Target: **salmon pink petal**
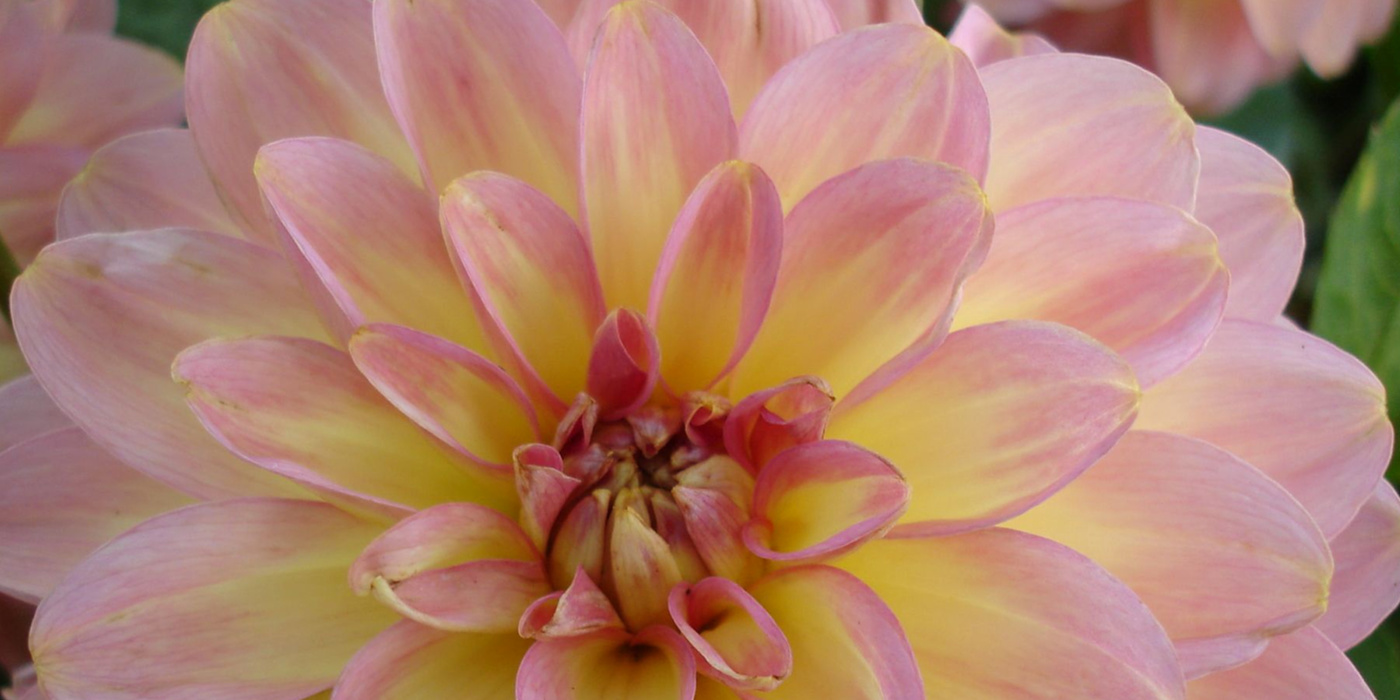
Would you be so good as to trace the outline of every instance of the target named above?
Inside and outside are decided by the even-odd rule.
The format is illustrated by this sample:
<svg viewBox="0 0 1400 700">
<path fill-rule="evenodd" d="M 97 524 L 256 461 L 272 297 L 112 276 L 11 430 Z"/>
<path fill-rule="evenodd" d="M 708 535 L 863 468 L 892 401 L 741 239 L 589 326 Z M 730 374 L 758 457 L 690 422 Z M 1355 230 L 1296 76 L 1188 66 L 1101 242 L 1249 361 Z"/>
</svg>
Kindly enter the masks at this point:
<svg viewBox="0 0 1400 700">
<path fill-rule="evenodd" d="M 516 488 L 520 503 L 520 524 L 537 548 L 544 550 L 555 523 L 571 495 L 582 484 L 581 480 L 565 473 L 562 458 L 555 449 L 547 445 L 531 444 L 516 449 L 513 455 L 513 462 Z"/>
<path fill-rule="evenodd" d="M 583 218 L 587 228 L 609 307 L 645 308 L 651 280 L 672 223 L 691 191 L 714 166 L 734 156 L 736 136 L 725 87 L 717 68 L 690 30 L 676 16 L 649 2 L 626 2 L 609 11 L 600 28 L 584 81 L 581 125 Z"/>
<path fill-rule="evenodd" d="M 1299 44 L 1307 33 L 1309 28 L 1326 11 L 1322 9 L 1331 3 L 1320 0 L 1239 0 L 1249 22 L 1253 34 L 1268 52 L 1276 56 L 1285 56 L 1296 51 Z M 1376 3 L 1342 3 L 1352 5 L 1377 4 Z"/>
<path fill-rule="evenodd" d="M 25 375 L 11 380 L 0 386 L 0 452 L 32 438 L 72 426 L 73 422 L 61 411 L 32 375 Z"/>
<path fill-rule="evenodd" d="M 1081 334 L 1054 324 L 1018 321 L 978 326 L 955 333 L 935 352 L 892 385 L 866 400 L 839 404 L 827 436 L 856 441 L 895 463 L 909 479 L 912 496 L 902 527 L 924 533 L 958 531 L 989 525 L 1020 513 L 1056 491 L 1100 458 L 1132 423 L 1139 397 L 1131 371 L 1119 357 Z"/>
<path fill-rule="evenodd" d="M 992 114 L 991 156 L 986 188 L 994 209 L 1001 211 L 1041 199 L 1068 196 L 1121 196 L 1158 202 L 1190 211 L 1195 201 L 1199 162 L 1193 140 L 1194 124 L 1165 83 L 1143 69 L 1115 59 L 1067 54 L 1045 54 L 998 62 L 979 71 Z"/>
<path fill-rule="evenodd" d="M 123 137 L 97 150 L 81 171 L 64 189 L 57 214 L 56 233 L 59 240 L 89 233 L 111 233 L 169 227 L 184 227 L 241 237 L 245 235 L 225 209 L 202 162 L 190 133 L 184 129 L 160 129 Z"/>
<path fill-rule="evenodd" d="M 1391 21 L 1396 9 L 1396 2 L 1384 0 L 1346 0 L 1338 2 L 1319 2 L 1320 9 L 1306 29 L 1301 46 L 1303 57 L 1314 72 L 1326 78 L 1337 78 L 1351 65 L 1358 45 L 1372 43 L 1381 37 L 1391 25 Z"/>
<path fill-rule="evenodd" d="M 38 89 L 43 72 L 46 34 L 42 25 L 43 18 L 35 5 L 25 5 L 10 1 L 0 8 L 0 68 L 0 109 L 0 142 L 6 140 L 10 131 L 23 115 Z"/>
<path fill-rule="evenodd" d="M 750 553 L 740 533 L 749 519 L 748 510 L 717 490 L 697 487 L 679 486 L 672 490 L 672 494 L 685 522 L 686 530 L 700 557 L 711 573 L 744 584 L 755 579 L 762 573 L 763 562 Z"/>
<path fill-rule="evenodd" d="M 511 501 L 508 484 L 492 475 L 468 472 L 375 391 L 345 352 L 309 339 L 260 337 L 245 339 L 208 341 L 182 352 L 173 363 L 172 375 L 186 389 L 189 406 L 211 433 L 236 454 L 275 473 L 281 474 L 339 503 L 400 517 L 417 509 L 445 501 L 470 500 L 502 504 Z"/>
<path fill-rule="evenodd" d="M 980 181 L 988 170 L 988 106 L 973 64 L 941 36 L 928 27 L 900 24 L 850 32 L 820 45 L 782 69 L 754 100 L 740 131 L 740 156 L 761 166 L 776 184 L 787 210 L 828 179 L 870 161 L 906 157 L 941 161 L 965 170 Z"/>
<path fill-rule="evenodd" d="M 617 420 L 637 409 L 650 398 L 659 378 L 660 361 L 658 340 L 642 315 L 628 309 L 619 309 L 608 316 L 597 332 L 589 362 L 587 385 L 588 395 L 597 400 L 601 419 Z"/>
<path fill-rule="evenodd" d="M 1330 544 L 1336 564 L 1327 611 L 1315 626 L 1341 648 L 1348 649 L 1365 639 L 1400 603 L 1400 500 L 1393 486 L 1383 480 L 1356 517 Z"/>
<path fill-rule="evenodd" d="M 539 639 L 580 636 L 606 629 L 623 629 L 623 624 L 611 602 L 583 570 L 579 569 L 566 590 L 539 599 L 521 616 L 518 629 L 520 636 Z"/>
<path fill-rule="evenodd" d="M 572 214 L 576 212 L 577 133 L 580 81 L 561 34 L 541 8 L 528 0 L 491 0 L 483 2 L 461 2 L 453 0 L 389 0 L 374 3 L 374 22 L 380 69 L 392 110 L 418 157 L 426 185 L 438 193 L 457 177 L 476 170 L 494 170 L 522 179 L 545 193 Z"/>
<path fill-rule="evenodd" d="M 792 650 L 783 632 L 772 618 L 754 598 L 735 582 L 720 577 L 709 577 L 693 584 L 680 584 L 671 591 L 668 605 L 673 621 L 694 650 L 700 670 L 734 687 L 756 690 L 771 690 L 792 672 L 793 661 Z"/>
<path fill-rule="evenodd" d="M 412 154 L 395 123 L 383 94 L 375 55 L 370 3 L 344 0 L 306 0 L 290 3 L 274 0 L 241 0 L 218 5 L 202 17 L 191 41 L 186 64 L 189 86 L 186 102 L 190 126 L 203 159 L 221 193 L 246 231 L 268 242 L 276 236 L 265 216 L 252 167 L 259 147 L 280 139 L 303 136 L 330 136 L 353 141 L 394 161 L 404 172 L 416 171 Z"/>
<path fill-rule="evenodd" d="M 634 635 L 622 631 L 603 631 L 591 635 L 539 641 L 532 645 L 520 665 L 515 682 L 515 699 L 520 700 L 688 700 L 694 696 L 696 664 L 686 642 L 677 632 L 662 626 L 651 626 Z"/>
<path fill-rule="evenodd" d="M 886 539 L 870 543 L 839 565 L 860 577 L 894 612 L 909 638 L 929 697 L 1010 697 L 1044 699 L 1067 697 L 1101 700 L 1181 700 L 1184 696 L 1182 676 L 1168 638 L 1144 604 L 1129 589 L 1080 554 L 1048 540 L 1004 529 L 990 529 L 946 538 Z M 791 637 L 795 636 L 783 619 L 774 613 Z"/>
<path fill-rule="evenodd" d="M 1225 307 L 1230 277 L 1218 254 L 1215 237 L 1210 230 L 1178 209 L 1153 203 L 1112 198 L 1056 199 L 1035 202 L 997 215 L 997 229 L 986 263 L 968 282 L 955 324 L 962 327 L 1014 318 L 1039 319 L 1075 327 L 1118 352 L 1131 363 L 1139 380 L 1145 387 L 1181 368 L 1198 353 L 1218 324 Z"/>
<path fill-rule="evenodd" d="M 471 458 L 489 465 L 510 465 L 515 447 L 539 440 L 539 425 L 524 393 L 504 371 L 481 356 L 448 341 L 409 328 L 387 324 L 375 324 L 363 328 L 351 339 L 350 352 L 361 373 L 396 407 L 424 429 Z"/>
<path fill-rule="evenodd" d="M 517 669 L 531 643 L 513 634 L 486 634 L 446 632 L 405 620 L 395 624 L 371 640 L 350 659 L 331 694 L 331 700 L 418 700 L 422 698 L 455 698 L 459 700 L 500 700 L 511 697 Z"/>
<path fill-rule="evenodd" d="M 1235 136 L 1213 128 L 1203 127 L 1197 130 L 1197 143 L 1201 157 L 1201 177 L 1195 217 L 1214 231 L 1219 241 L 1220 254 L 1230 272 L 1230 286 L 1225 315 L 1269 322 L 1282 312 L 1297 282 L 1303 259 L 1305 224 L 1294 200 L 1292 181 L 1286 169 L 1263 149 Z"/>
<path fill-rule="evenodd" d="M 1271 56 L 1259 39 L 1241 1 L 1209 2 L 1150 2 L 1149 28 L 1154 70 L 1170 84 L 1182 102 L 1193 109 L 1206 112 L 1224 111 L 1244 100 L 1257 85 L 1287 74 L 1296 58 Z"/>
<path fill-rule="evenodd" d="M 751 596 L 771 617 L 789 641 L 792 651 L 792 674 L 767 696 L 779 700 L 802 700 L 825 697 L 849 700 L 917 700 L 925 698 L 924 684 L 904 630 L 885 602 L 858 578 L 840 570 L 818 564 L 777 570 L 748 588 Z"/>
<path fill-rule="evenodd" d="M 62 31 L 77 32 L 111 33 L 116 26 L 118 10 L 116 0 L 51 0 L 37 4 L 48 6 L 48 17 L 51 27 Z"/>
<path fill-rule="evenodd" d="M 105 452 L 75 426 L 40 435 L 0 452 L 0 555 L 7 563 L 0 581 L 0 591 L 34 602 L 49 594 L 69 571 L 101 545 L 143 520 L 191 503 L 191 499 L 124 465 Z"/>
<path fill-rule="evenodd" d="M 124 697 L 173 697 L 195 688 L 207 696 L 270 700 L 305 697 L 330 687 L 354 652 L 392 622 L 395 616 L 381 605 L 357 597 L 344 586 L 344 569 L 377 528 L 328 504 L 280 499 L 242 499 L 200 504 L 152 519 L 125 533 L 79 565 L 41 605 L 30 636 L 37 667 L 42 668 L 45 688 L 53 697 L 89 697 L 95 688 L 120 688 Z"/>
<path fill-rule="evenodd" d="M 1305 510 L 1281 487 L 1248 464 L 1210 444 L 1168 433 L 1133 431 L 1091 469 L 1042 504 L 1007 525 L 1064 543 L 1090 558 L 1129 586 L 1149 607 L 1182 651 L 1186 677 L 1196 677 L 1249 659 L 1262 639 L 1297 629 L 1319 616 L 1325 608 L 1333 564 L 1324 538 Z M 1208 646 L 1209 654 L 1188 650 Z"/>
<path fill-rule="evenodd" d="M 772 183 L 759 168 L 736 160 L 719 165 L 697 186 L 671 229 L 651 289 L 648 317 L 655 328 L 660 346 L 668 350 L 662 357 L 661 375 L 667 389 L 677 396 L 689 390 L 708 389 L 735 364 L 751 344 L 767 312 L 778 273 L 782 247 L 782 207 Z"/>
<path fill-rule="evenodd" d="M 134 233 L 83 236 L 51 245 L 16 282 L 11 302 L 20 343 L 34 372 L 56 403 L 100 445 L 140 471 L 192 495 L 214 498 L 262 494 L 305 494 L 292 484 L 231 454 L 211 437 L 187 407 L 183 389 L 170 378 L 170 364 L 181 350 L 206 339 L 264 334 L 322 336 L 321 327 L 291 272 L 276 252 L 219 234 L 172 229 Z"/>
<path fill-rule="evenodd" d="M 981 68 L 997 62 L 1023 56 L 1057 52 L 1051 44 L 1037 35 L 1007 32 L 979 5 L 971 4 L 966 6 L 949 35 L 949 41 L 965 53 L 976 67 Z"/>
<path fill-rule="evenodd" d="M 815 377 L 799 377 L 772 388 L 751 394 L 736 405 L 725 423 L 724 444 L 730 456 L 755 474 L 776 455 L 792 446 L 823 439 L 836 398 L 824 381 Z"/>
<path fill-rule="evenodd" d="M 27 265 L 54 237 L 54 216 L 65 184 L 81 171 L 89 153 L 84 149 L 48 144 L 0 147 L 0 235 L 20 265 Z"/>
<path fill-rule="evenodd" d="M 843 553 L 883 533 L 905 512 L 911 493 L 900 471 L 880 456 L 851 443 L 828 440 L 796 446 L 776 456 L 759 472 L 752 509 L 753 519 L 744 527 L 743 539 L 753 553 L 766 559 L 784 561 L 823 558 Z"/>
<path fill-rule="evenodd" d="M 441 201 L 441 222 L 456 266 L 483 311 L 482 317 L 501 357 L 512 358 L 531 383 L 542 383 L 554 402 L 561 405 L 584 387 L 587 357 L 594 333 L 606 314 L 601 289 L 588 244 L 568 214 L 539 191 L 516 179 L 493 173 L 478 173 L 458 179 L 448 188 Z"/>
<path fill-rule="evenodd" d="M 919 3 L 915 0 L 825 0 L 841 24 L 842 29 L 847 31 L 873 24 L 896 22 L 919 25 L 923 25 L 923 18 Z"/>
<path fill-rule="evenodd" d="M 1354 358 L 1315 336 L 1281 326 L 1227 319 L 1200 356 L 1184 370 L 1146 392 L 1136 428 L 1182 433 L 1215 444 L 1244 459 L 1289 490 L 1306 508 L 1329 538 L 1340 532 L 1371 495 L 1390 458 L 1395 435 L 1385 413 L 1385 390 L 1372 372 Z"/>
<path fill-rule="evenodd" d="M 1214 674 L 1189 683 L 1190 700 L 1315 700 L 1322 697 L 1331 700 L 1376 700 L 1365 681 L 1347 658 L 1325 635 L 1313 628 L 1306 628 L 1292 634 L 1274 639 L 1259 658 L 1238 668 Z"/>
<path fill-rule="evenodd" d="M 372 591 L 378 579 L 390 584 L 409 579 L 427 570 L 446 568 L 473 561 L 487 560 L 529 562 L 538 560 L 539 554 L 525 534 L 511 519 L 488 507 L 472 503 L 456 502 L 440 504 L 415 513 L 399 521 L 368 544 L 350 567 L 349 584 L 357 594 L 364 595 Z"/>
<path fill-rule="evenodd" d="M 934 349 L 946 331 L 961 281 L 982 262 L 993 224 L 983 194 L 968 174 L 947 165 L 904 159 L 868 164 L 826 182 L 798 205 L 785 221 L 784 251 L 772 304 L 758 336 L 732 375 L 731 395 L 743 396 L 802 375 L 820 376 L 841 397 L 881 367 L 903 368 Z"/>
<path fill-rule="evenodd" d="M 407 618 L 438 629 L 462 632 L 493 633 L 513 632 L 532 602 L 547 594 L 550 590 L 540 561 L 477 560 L 450 567 L 421 572 L 397 583 L 378 578 L 372 587 L 375 597 Z"/>
</svg>

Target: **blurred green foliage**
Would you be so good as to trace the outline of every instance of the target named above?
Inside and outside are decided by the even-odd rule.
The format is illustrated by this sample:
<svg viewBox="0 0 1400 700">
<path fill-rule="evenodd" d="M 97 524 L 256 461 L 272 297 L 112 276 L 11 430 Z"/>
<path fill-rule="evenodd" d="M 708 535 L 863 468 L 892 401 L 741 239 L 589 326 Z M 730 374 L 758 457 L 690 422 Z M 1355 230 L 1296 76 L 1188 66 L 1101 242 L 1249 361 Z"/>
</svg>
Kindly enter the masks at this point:
<svg viewBox="0 0 1400 700">
<path fill-rule="evenodd" d="M 117 33 L 160 48 L 183 60 L 190 36 L 198 20 L 208 9 L 223 0 L 119 0 L 119 9 Z"/>
</svg>

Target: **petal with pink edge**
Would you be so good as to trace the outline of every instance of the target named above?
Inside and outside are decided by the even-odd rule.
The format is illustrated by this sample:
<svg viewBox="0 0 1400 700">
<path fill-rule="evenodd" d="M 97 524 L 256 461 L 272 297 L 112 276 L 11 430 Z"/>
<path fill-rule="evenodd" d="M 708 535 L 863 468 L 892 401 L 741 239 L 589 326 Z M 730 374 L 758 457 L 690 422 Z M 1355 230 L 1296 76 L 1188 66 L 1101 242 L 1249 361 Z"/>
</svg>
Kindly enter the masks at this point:
<svg viewBox="0 0 1400 700">
<path fill-rule="evenodd" d="M 0 451 L 38 436 L 72 426 L 73 422 L 61 411 L 32 375 L 26 375 L 11 380 L 0 386 Z"/>
<path fill-rule="evenodd" d="M 1066 544 L 1087 556 L 1130 587 L 1146 603 L 1179 647 L 1209 647 L 1209 653 L 1183 652 L 1183 670 L 1190 679 L 1249 659 L 1261 639 L 1296 630 L 1319 616 L 1326 607 L 1333 566 L 1325 538 L 1304 509 L 1285 490 L 1251 466 L 1213 445 L 1175 434 L 1132 431 L 1089 471 L 1040 505 L 1006 525 Z"/>
<path fill-rule="evenodd" d="M 54 217 L 64 185 L 81 170 L 88 156 L 86 150 L 65 146 L 38 144 L 0 148 L 0 235 L 20 265 L 25 266 L 37 256 L 40 250 L 54 239 Z"/>
<path fill-rule="evenodd" d="M 211 338 L 267 334 L 322 336 L 320 326 L 290 270 L 276 252 L 219 234 L 172 229 L 124 234 L 94 234 L 52 244 L 16 282 L 11 303 L 21 345 L 37 378 L 62 409 L 112 455 L 149 475 L 192 495 L 215 498 L 262 494 L 305 494 L 302 489 L 233 455 L 211 437 L 187 407 L 182 388 L 170 379 L 170 362 L 186 347 Z"/>
<path fill-rule="evenodd" d="M 717 68 L 690 30 L 674 15 L 649 2 L 627 2 L 610 10 L 602 23 L 585 75 L 581 124 L 583 216 L 609 307 L 645 308 L 653 274 L 672 223 L 693 188 L 715 165 L 734 156 L 736 133 L 725 88 Z"/>
<path fill-rule="evenodd" d="M 857 442 L 890 460 L 904 472 L 913 494 L 901 528 L 924 533 L 945 533 L 986 526 L 1020 513 L 1053 493 L 1100 458 L 1131 425 L 1139 398 L 1133 375 L 1123 360 L 1082 334 L 1054 324 L 1018 321 L 973 327 L 950 335 L 939 349 L 893 384 L 863 401 L 837 405 L 827 436 Z"/>
<path fill-rule="evenodd" d="M 652 626 L 634 635 L 621 631 L 606 631 L 584 636 L 536 642 L 525 655 L 516 678 L 515 699 L 520 700 L 687 700 L 695 694 L 695 661 L 685 641 L 676 631 L 660 626 Z"/>
<path fill-rule="evenodd" d="M 883 366 L 908 366 L 933 349 L 946 332 L 957 292 L 964 278 L 981 262 L 993 225 L 982 191 L 966 173 L 946 165 L 906 159 L 870 163 L 826 182 L 800 203 L 786 219 L 783 255 L 772 304 L 756 339 L 733 373 L 730 394 L 742 396 L 804 374 L 822 377 L 840 397 Z"/>
<path fill-rule="evenodd" d="M 1314 625 L 1341 648 L 1348 649 L 1365 639 L 1400 603 L 1400 500 L 1394 487 L 1382 481 L 1356 517 L 1330 544 L 1336 564 L 1328 610 Z"/>
<path fill-rule="evenodd" d="M 371 640 L 349 661 L 332 694 L 332 700 L 419 700 L 423 698 L 456 698 L 460 700 L 505 700 L 513 697 L 516 671 L 531 643 L 513 634 L 479 634 L 446 632 L 405 620 L 394 625 Z"/>
<path fill-rule="evenodd" d="M 356 142 L 392 160 L 405 172 L 416 172 L 413 156 L 396 125 L 383 95 L 375 53 L 370 3 L 339 0 L 240 0 L 217 5 L 202 18 L 191 41 L 186 64 L 188 76 L 186 102 L 190 126 L 200 153 L 224 199 L 249 233 L 271 242 L 276 234 L 268 222 L 253 174 L 253 161 L 260 146 L 284 138 L 303 136 L 331 136 Z"/>
<path fill-rule="evenodd" d="M 378 529 L 327 504 L 279 499 L 243 499 L 196 505 L 150 520 L 125 533 L 79 565 L 42 604 L 31 633 L 31 647 L 46 690 L 56 697 L 90 697 L 95 693 L 112 700 L 176 696 L 196 688 L 204 696 L 268 700 L 303 697 L 330 687 L 354 652 L 392 622 L 396 615 L 376 603 L 356 597 L 344 584 L 344 570 Z"/>
<path fill-rule="evenodd" d="M 419 511 L 399 521 L 368 544 L 350 567 L 349 582 L 352 589 L 360 596 L 371 592 L 380 580 L 392 584 L 408 579 L 430 569 L 447 568 L 470 561 L 493 560 L 528 562 L 538 560 L 539 554 L 515 522 L 498 511 L 478 504 L 462 502 L 449 502 Z"/>
<path fill-rule="evenodd" d="M 659 377 L 660 348 L 656 336 L 644 317 L 634 311 L 625 308 L 613 311 L 597 330 L 589 360 L 586 388 L 589 396 L 596 399 L 601 418 L 605 420 L 619 420 L 640 407 L 652 396 Z"/>
<path fill-rule="evenodd" d="M 861 578 L 892 609 L 908 636 L 929 696 L 986 700 L 1014 697 L 1033 700 L 1069 697 L 1085 700 L 1180 700 L 1184 695 L 1183 680 L 1169 639 L 1145 606 L 1128 588 L 1081 555 L 1048 540 L 1008 530 L 992 529 L 945 538 L 887 539 L 871 543 L 838 564 Z"/>
<path fill-rule="evenodd" d="M 738 584 L 724 578 L 709 577 L 695 583 L 678 585 L 670 593 L 668 605 L 673 621 L 694 650 L 702 672 L 717 678 L 734 687 L 756 690 L 771 690 L 791 673 L 793 661 L 791 648 L 782 630 L 762 606 Z"/>
<path fill-rule="evenodd" d="M 623 629 L 623 624 L 611 602 L 581 568 L 575 572 L 573 580 L 565 590 L 541 598 L 531 605 L 520 618 L 518 629 L 520 636 L 539 639 L 580 636 L 607 629 Z"/>
<path fill-rule="evenodd" d="M 1131 363 L 1140 383 L 1147 386 L 1179 369 L 1197 355 L 1219 323 L 1225 307 L 1230 277 L 1218 254 L 1216 239 L 1210 230 L 1176 208 L 1147 202 L 1109 198 L 1058 198 L 1035 203 L 997 214 L 997 228 L 985 265 L 968 281 L 954 327 L 964 327 L 1006 319 L 1024 318 L 1051 321 L 1079 329 L 1121 354 Z"/>
<path fill-rule="evenodd" d="M 1306 508 L 1329 538 L 1341 531 L 1371 495 L 1388 463 L 1395 435 L 1385 413 L 1385 389 L 1372 373 L 1356 359 L 1313 335 L 1280 326 L 1227 319 L 1200 356 L 1188 367 L 1145 393 L 1136 428 L 1186 434 L 1220 446 L 1247 461 L 1289 490 Z"/>
<path fill-rule="evenodd" d="M 1325 635 L 1313 628 L 1306 628 L 1292 634 L 1274 639 L 1260 657 L 1245 665 L 1190 682 L 1188 689 L 1189 700 L 1316 700 L 1323 697 L 1329 700 L 1376 700 L 1362 677 L 1347 658 Z"/>
<path fill-rule="evenodd" d="M 967 5 L 948 36 L 950 42 L 965 53 L 975 66 L 981 68 L 997 62 L 1023 56 L 1056 52 L 1055 48 L 1046 40 L 1035 34 L 1013 33 L 1004 29 L 980 5 Z"/>
<path fill-rule="evenodd" d="M 1122 196 L 1158 202 L 1190 211 L 1195 200 L 1199 161 L 1193 141 L 1194 123 L 1162 81 L 1141 68 L 1115 59 L 1067 54 L 1044 54 L 998 62 L 979 71 L 992 114 L 991 156 L 985 188 L 995 210 L 1000 211 L 1041 199 L 1068 196 Z"/>
<path fill-rule="evenodd" d="M 184 387 L 190 408 L 216 438 L 241 457 L 304 485 L 335 502 L 400 517 L 418 509 L 448 500 L 476 501 L 500 505 L 513 501 L 508 482 L 456 462 L 383 398 L 359 372 L 349 356 L 339 349 L 305 338 L 261 337 L 245 339 L 208 341 L 183 351 L 173 363 L 172 376 Z"/>
<path fill-rule="evenodd" d="M 81 171 L 64 189 L 57 213 L 56 232 L 59 240 L 89 233 L 110 233 L 170 227 L 184 227 L 241 237 L 245 237 L 220 200 L 187 129 L 161 129 L 123 137 L 97 150 Z"/>
<path fill-rule="evenodd" d="M 855 31 L 826 42 L 796 60 L 778 73 L 755 99 L 741 126 L 740 155 L 762 167 L 776 184 L 787 210 L 829 178 L 871 161 L 907 157 L 941 161 L 963 169 L 980 182 L 988 170 L 988 104 L 971 61 L 930 28 L 900 24 Z"/>
<path fill-rule="evenodd" d="M 0 555 L 6 563 L 0 582 L 0 590 L 34 603 L 50 593 L 66 573 L 101 545 L 141 521 L 193 502 L 187 497 L 127 467 L 101 449 L 74 426 L 44 434 L 0 452 Z"/>
</svg>

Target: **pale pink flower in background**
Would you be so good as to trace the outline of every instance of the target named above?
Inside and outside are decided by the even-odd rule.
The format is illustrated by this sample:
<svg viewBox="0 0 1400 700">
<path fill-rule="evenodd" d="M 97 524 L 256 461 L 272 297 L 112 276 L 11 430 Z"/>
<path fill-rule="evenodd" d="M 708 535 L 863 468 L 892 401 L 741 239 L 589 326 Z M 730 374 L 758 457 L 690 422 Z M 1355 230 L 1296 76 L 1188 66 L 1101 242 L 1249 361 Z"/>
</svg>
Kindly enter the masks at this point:
<svg viewBox="0 0 1400 700">
<path fill-rule="evenodd" d="M 1303 63 L 1324 79 L 1338 76 L 1350 67 L 1359 48 L 1380 39 L 1390 27 L 1397 0 L 971 0 L 1005 23 L 1038 32 L 1064 50 L 1112 55 L 1132 60 L 1164 77 L 1185 105 L 1202 113 L 1223 112 L 1241 103 L 1255 88 L 1282 78 Z"/>
<path fill-rule="evenodd" d="M 627 698 L 1316 698 L 1314 679 L 1327 678 L 1329 698 L 1371 697 L 1340 650 L 1364 637 L 1396 605 L 1400 501 L 1380 480 L 1393 443 L 1382 386 L 1356 359 L 1279 320 L 1302 259 L 1302 227 L 1286 172 L 1258 148 L 1192 122 L 1160 79 L 1120 60 L 1061 54 L 970 14 L 949 42 L 902 13 L 854 13 L 822 2 L 690 4 L 530 3 L 525 0 L 233 0 L 205 17 L 190 48 L 186 88 L 191 128 L 132 135 L 103 148 L 59 204 L 58 237 L 15 286 L 16 327 L 35 376 L 0 388 L 0 410 L 42 417 L 9 431 L 0 458 L 0 588 L 41 603 L 30 642 L 48 698 Z M 844 18 L 909 22 L 842 31 Z"/>
</svg>

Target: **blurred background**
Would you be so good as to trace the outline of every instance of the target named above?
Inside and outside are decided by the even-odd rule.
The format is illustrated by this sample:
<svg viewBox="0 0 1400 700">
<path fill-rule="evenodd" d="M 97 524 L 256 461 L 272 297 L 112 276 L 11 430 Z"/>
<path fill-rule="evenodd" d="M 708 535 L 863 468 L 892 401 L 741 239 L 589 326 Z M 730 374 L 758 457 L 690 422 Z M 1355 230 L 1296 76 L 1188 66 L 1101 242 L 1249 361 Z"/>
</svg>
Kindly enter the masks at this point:
<svg viewBox="0 0 1400 700">
<path fill-rule="evenodd" d="M 1271 151 L 1293 174 L 1298 202 L 1307 223 L 1308 249 L 1301 280 L 1288 311 L 1290 317 L 1367 361 L 1385 382 L 1392 397 L 1400 396 L 1400 105 L 1400 25 L 1399 21 L 1379 44 L 1367 48 L 1350 71 L 1336 80 L 1322 81 L 1303 68 L 1284 82 L 1260 90 L 1234 112 L 1204 121 L 1243 136 Z M 122 0 L 117 32 L 163 49 L 182 59 L 198 17 L 220 0 Z M 1368 641 L 1349 652 L 1380 700 L 1400 700 L 1400 616 L 1395 616 Z M 945 34 L 959 10 L 957 0 L 926 0 L 925 18 Z M 1370 143 L 1372 164 L 1347 193 L 1348 182 Z M 1379 186 L 1379 197 L 1362 197 L 1362 178 L 1368 187 Z M 1399 401 L 1392 400 L 1391 417 L 1400 426 Z M 1393 463 L 1389 477 L 1400 483 L 1400 472 Z M 1388 111 L 1393 112 L 1385 130 L 1378 129 Z"/>
</svg>

